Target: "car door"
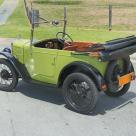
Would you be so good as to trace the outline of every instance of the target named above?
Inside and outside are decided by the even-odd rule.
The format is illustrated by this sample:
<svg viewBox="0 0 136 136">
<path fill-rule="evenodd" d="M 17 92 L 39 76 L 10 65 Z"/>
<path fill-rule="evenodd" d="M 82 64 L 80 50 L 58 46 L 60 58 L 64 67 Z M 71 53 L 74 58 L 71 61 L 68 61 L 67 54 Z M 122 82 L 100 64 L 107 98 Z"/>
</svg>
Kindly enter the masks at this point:
<svg viewBox="0 0 136 136">
<path fill-rule="evenodd" d="M 36 78 L 43 78 L 43 80 L 47 79 L 48 78 L 53 78 L 55 73 L 56 59 L 58 52 L 58 50 L 56 49 L 52 49 L 42 48 L 34 47 L 33 45 L 32 50 L 32 56 L 34 63 L 35 70 L 34 71 Z"/>
</svg>

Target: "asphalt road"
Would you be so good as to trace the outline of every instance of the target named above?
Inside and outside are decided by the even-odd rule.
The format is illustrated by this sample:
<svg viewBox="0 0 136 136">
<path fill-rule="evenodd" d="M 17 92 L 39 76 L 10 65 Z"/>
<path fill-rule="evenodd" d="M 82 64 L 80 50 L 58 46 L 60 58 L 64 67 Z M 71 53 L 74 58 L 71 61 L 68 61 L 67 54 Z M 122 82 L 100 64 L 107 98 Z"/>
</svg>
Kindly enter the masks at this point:
<svg viewBox="0 0 136 136">
<path fill-rule="evenodd" d="M 24 83 L 20 81 L 16 89 L 16 92 L 6 92 L 0 91 L 0 136 L 93 136 L 91 135 L 98 136 L 132 136 L 136 135 L 136 89 L 135 91 L 136 85 L 134 81 L 130 90 L 127 94 L 122 97 L 118 98 L 111 98 L 102 93 L 100 95 L 98 103 L 93 113 L 89 115 L 82 115 L 69 110 L 65 106 L 64 101 L 62 97 L 61 91 L 54 88 L 50 88 L 43 86 L 28 84 Z"/>
<path fill-rule="evenodd" d="M 84 115 L 73 112 L 66 108 L 64 101 L 62 97 L 61 90 L 56 89 L 38 85 L 24 83 L 24 82 L 20 81 L 16 89 L 16 92 L 8 92 L 0 91 L 0 136 L 135 136 L 136 134 L 136 81 L 133 82 L 129 92 L 122 97 L 118 98 L 111 98 L 107 96 L 103 93 L 100 94 L 98 103 L 95 109 L 92 114 L 88 115 Z M 134 67 L 136 68 L 136 63 L 134 63 Z"/>
</svg>

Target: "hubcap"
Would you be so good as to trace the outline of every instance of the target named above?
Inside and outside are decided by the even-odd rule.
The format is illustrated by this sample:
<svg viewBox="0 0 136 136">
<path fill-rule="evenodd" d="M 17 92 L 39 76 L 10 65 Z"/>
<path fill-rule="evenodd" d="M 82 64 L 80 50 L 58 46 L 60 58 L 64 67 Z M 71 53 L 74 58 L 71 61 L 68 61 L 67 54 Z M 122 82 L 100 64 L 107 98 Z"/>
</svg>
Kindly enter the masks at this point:
<svg viewBox="0 0 136 136">
<path fill-rule="evenodd" d="M 0 64 L 0 85 L 4 86 L 8 86 L 11 85 L 12 81 L 13 81 L 12 74 L 11 70 L 9 69 L 7 65 L 3 64 Z"/>
<path fill-rule="evenodd" d="M 82 82 L 75 80 L 77 81 L 73 81 L 69 86 L 69 99 L 72 105 L 73 103 L 75 106 L 84 108 L 88 105 L 90 104 L 90 88 L 88 84 L 89 83 L 83 82 Z"/>
<path fill-rule="evenodd" d="M 6 79 L 4 80 L 8 80 L 9 76 L 10 78 L 10 74 L 7 70 L 3 69 L 5 70 L 2 70 L 0 74 L 1 74 L 1 78 Z"/>
</svg>

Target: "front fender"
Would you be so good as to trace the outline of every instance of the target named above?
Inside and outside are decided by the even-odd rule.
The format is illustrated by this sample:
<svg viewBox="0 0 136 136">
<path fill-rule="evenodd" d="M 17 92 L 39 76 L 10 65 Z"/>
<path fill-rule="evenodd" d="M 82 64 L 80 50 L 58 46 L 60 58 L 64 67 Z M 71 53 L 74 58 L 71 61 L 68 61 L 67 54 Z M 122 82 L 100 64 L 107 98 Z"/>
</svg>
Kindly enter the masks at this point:
<svg viewBox="0 0 136 136">
<path fill-rule="evenodd" d="M 3 58 L 8 60 L 13 66 L 19 75 L 21 75 L 21 74 L 18 67 L 18 63 L 14 56 L 12 56 L 12 54 L 8 52 L 0 52 L 0 58 Z"/>
</svg>

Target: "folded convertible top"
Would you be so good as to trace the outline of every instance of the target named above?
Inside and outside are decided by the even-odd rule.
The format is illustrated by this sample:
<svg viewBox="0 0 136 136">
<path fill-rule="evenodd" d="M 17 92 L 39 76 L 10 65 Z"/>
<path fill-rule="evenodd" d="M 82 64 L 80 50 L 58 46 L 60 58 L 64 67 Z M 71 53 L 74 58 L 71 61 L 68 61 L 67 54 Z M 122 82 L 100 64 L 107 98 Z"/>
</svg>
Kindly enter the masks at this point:
<svg viewBox="0 0 136 136">
<path fill-rule="evenodd" d="M 136 44 L 136 37 L 134 36 L 129 36 L 129 37 L 118 39 L 114 39 L 116 40 L 109 41 L 104 44 L 97 44 L 94 46 L 92 46 L 88 47 L 87 51 L 91 52 L 102 51 L 100 50 L 107 51 L 114 51 L 120 49 L 121 49 L 132 46 Z"/>
<path fill-rule="evenodd" d="M 113 44 L 109 43 L 101 45 L 104 47 L 104 50 L 109 51 L 115 50 L 127 47 L 132 46 L 135 44 L 136 44 L 136 36 L 134 39 L 120 42 Z"/>
<path fill-rule="evenodd" d="M 135 35 L 133 35 L 123 38 L 114 39 L 106 42 L 106 43 L 113 44 L 114 44 L 127 41 L 130 40 L 132 40 L 136 38 Z"/>
<path fill-rule="evenodd" d="M 131 46 L 121 49 L 120 49 L 113 51 L 101 51 L 99 52 L 100 58 L 102 61 L 108 61 L 117 59 L 126 57 L 136 52 L 136 44 L 132 46 Z"/>
</svg>

